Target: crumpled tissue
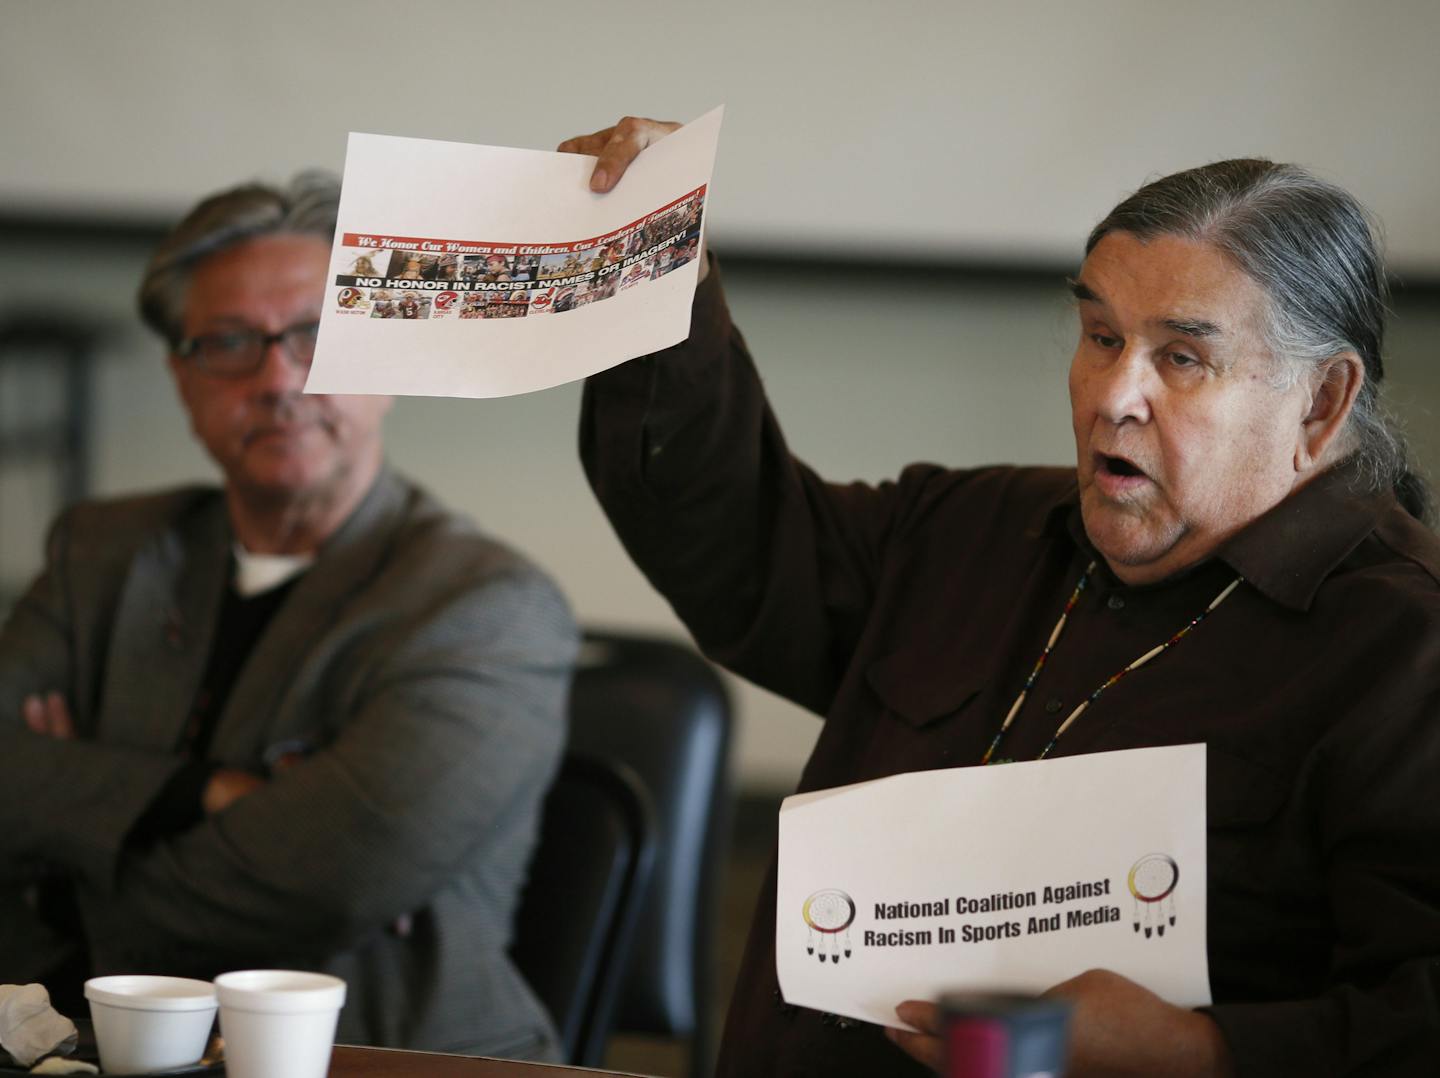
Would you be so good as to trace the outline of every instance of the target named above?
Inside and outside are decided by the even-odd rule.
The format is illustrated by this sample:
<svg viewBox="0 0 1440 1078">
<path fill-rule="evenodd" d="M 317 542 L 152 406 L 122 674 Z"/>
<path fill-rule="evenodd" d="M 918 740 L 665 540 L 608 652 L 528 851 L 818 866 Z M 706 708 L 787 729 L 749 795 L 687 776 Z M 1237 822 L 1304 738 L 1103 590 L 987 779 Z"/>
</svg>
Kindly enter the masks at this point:
<svg viewBox="0 0 1440 1078">
<path fill-rule="evenodd" d="M 51 1055 L 30 1069 L 29 1074 L 46 1075 L 99 1074 L 99 1069 L 97 1065 L 84 1061 L 64 1058 Z"/>
<path fill-rule="evenodd" d="M 78 1035 L 74 1023 L 60 1014 L 51 1006 L 48 991 L 40 984 L 22 985 L 0 985 L 0 1046 L 22 1066 L 28 1067 L 41 1057 L 52 1052 L 67 1053 L 74 1050 Z"/>
</svg>

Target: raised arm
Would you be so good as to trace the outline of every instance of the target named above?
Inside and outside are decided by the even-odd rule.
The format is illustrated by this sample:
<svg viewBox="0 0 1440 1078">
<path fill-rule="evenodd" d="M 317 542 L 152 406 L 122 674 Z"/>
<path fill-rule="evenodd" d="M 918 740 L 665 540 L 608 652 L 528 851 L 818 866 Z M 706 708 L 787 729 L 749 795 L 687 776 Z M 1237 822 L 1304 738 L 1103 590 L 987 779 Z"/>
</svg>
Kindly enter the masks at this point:
<svg viewBox="0 0 1440 1078">
<path fill-rule="evenodd" d="M 582 459 L 592 487 L 631 557 L 676 610 L 708 655 L 749 678 L 821 714 L 826 713 L 870 608 L 886 540 L 903 498 L 900 487 L 826 484 L 790 454 L 739 332 L 732 326 L 716 271 L 697 290 L 689 340 L 666 351 L 632 361 L 590 379 L 584 392 L 580 438 Z"/>
<path fill-rule="evenodd" d="M 901 486 L 828 485 L 791 456 L 739 331 L 732 324 L 716 268 L 708 265 L 695 297 L 689 339 L 673 348 L 629 362 L 590 379 L 585 390 L 580 437 L 582 458 L 593 489 L 633 559 L 671 603 L 707 654 L 745 676 L 822 714 L 827 710 L 869 608 L 887 536 L 906 496 Z M 628 118 L 611 128 L 562 143 L 561 148 L 598 157 L 592 188 L 612 189 L 640 151 L 678 125 Z"/>
</svg>

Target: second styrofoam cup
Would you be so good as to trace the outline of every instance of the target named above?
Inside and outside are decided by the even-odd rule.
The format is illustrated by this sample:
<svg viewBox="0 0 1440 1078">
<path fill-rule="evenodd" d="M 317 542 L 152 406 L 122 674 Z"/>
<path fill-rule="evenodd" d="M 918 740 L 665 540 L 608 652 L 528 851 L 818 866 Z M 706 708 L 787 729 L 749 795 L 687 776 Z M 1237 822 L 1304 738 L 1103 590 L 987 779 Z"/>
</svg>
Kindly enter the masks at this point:
<svg viewBox="0 0 1440 1078">
<path fill-rule="evenodd" d="M 83 991 L 89 1003 L 101 1064 L 106 1072 L 137 1073 L 189 1065 L 202 1059 L 214 1021 L 216 1002 L 214 986 L 204 981 L 175 977 L 142 975 L 115 975 L 87 979 Z"/>
<path fill-rule="evenodd" d="M 326 1078 L 339 1012 L 345 1000 L 346 982 L 326 974 L 279 970 L 252 970 L 221 974 L 214 982 L 219 1002 L 221 1032 L 225 1042 L 226 1072 L 229 1078 Z"/>
</svg>

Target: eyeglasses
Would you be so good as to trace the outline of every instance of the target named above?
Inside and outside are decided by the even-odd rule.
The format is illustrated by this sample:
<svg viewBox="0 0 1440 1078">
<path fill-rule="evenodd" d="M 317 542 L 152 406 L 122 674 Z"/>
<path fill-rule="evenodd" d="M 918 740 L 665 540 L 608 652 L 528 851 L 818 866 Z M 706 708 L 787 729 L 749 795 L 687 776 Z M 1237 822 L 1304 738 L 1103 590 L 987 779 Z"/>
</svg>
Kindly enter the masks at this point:
<svg viewBox="0 0 1440 1078">
<path fill-rule="evenodd" d="M 300 366 L 308 367 L 313 359 L 319 327 L 318 320 L 289 326 L 277 333 L 266 333 L 257 329 L 241 329 L 200 335 L 182 340 L 175 350 L 178 356 L 194 363 L 201 371 L 214 376 L 236 378 L 250 375 L 259 370 L 271 345 L 280 343 L 292 360 Z"/>
</svg>

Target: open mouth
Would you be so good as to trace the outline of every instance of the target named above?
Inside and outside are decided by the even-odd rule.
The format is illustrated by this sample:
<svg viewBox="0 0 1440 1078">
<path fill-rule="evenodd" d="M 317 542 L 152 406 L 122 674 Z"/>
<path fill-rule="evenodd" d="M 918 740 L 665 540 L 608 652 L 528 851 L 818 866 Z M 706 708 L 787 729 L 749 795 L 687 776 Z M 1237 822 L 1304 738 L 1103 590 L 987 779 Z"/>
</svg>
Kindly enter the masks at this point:
<svg viewBox="0 0 1440 1078">
<path fill-rule="evenodd" d="M 1146 478 L 1146 473 L 1126 458 L 1104 454 L 1099 454 L 1097 469 L 1110 476 L 1118 478 Z"/>
</svg>

